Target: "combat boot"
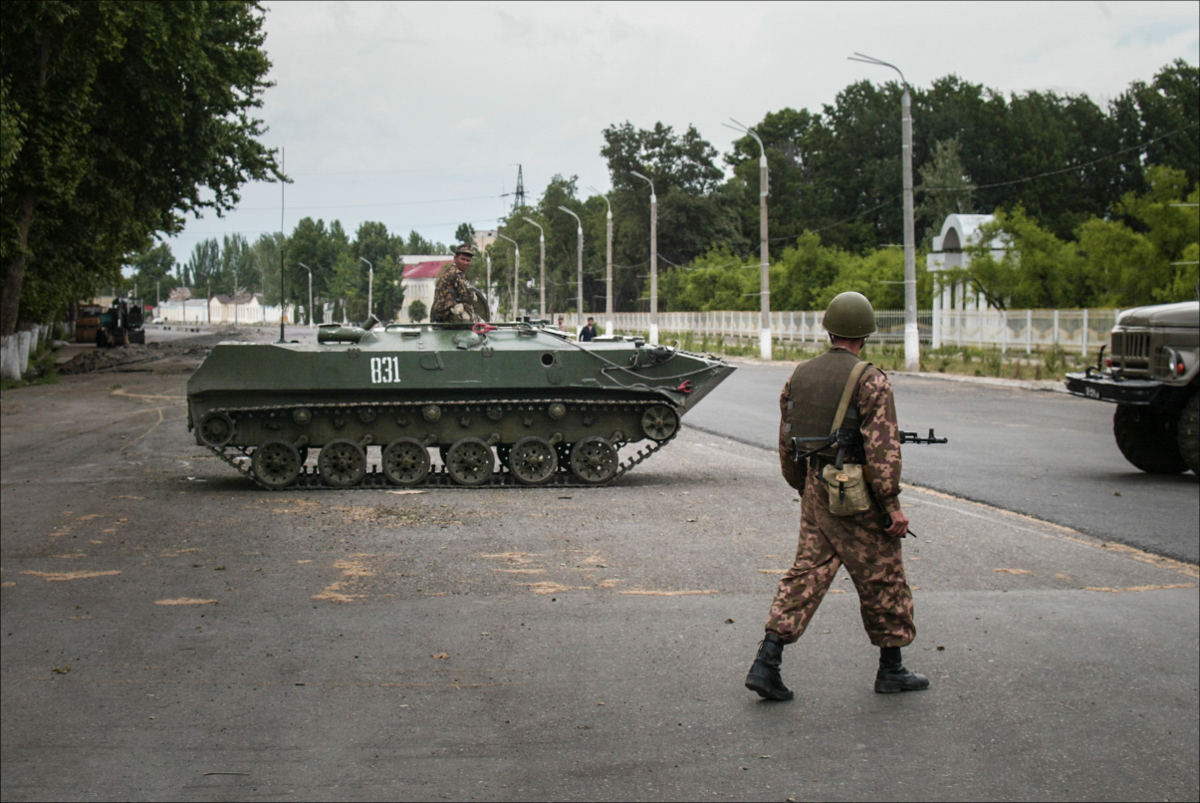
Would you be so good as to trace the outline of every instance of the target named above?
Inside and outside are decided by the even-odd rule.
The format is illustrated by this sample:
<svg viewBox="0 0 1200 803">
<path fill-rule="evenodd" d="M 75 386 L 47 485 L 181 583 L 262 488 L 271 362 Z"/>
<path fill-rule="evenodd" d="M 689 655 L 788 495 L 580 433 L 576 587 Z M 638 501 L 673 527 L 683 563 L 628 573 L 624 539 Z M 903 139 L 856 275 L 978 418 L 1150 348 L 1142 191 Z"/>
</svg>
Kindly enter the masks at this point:
<svg viewBox="0 0 1200 803">
<path fill-rule="evenodd" d="M 900 647 L 881 647 L 879 667 L 875 682 L 875 692 L 880 693 L 893 693 L 929 689 L 930 683 L 927 677 L 921 674 L 912 672 L 903 666 Z"/>
<path fill-rule="evenodd" d="M 767 631 L 761 643 L 755 660 L 745 679 L 745 686 L 767 700 L 786 701 L 793 699 L 793 692 L 782 683 L 780 669 L 784 643 L 776 632 Z"/>
</svg>

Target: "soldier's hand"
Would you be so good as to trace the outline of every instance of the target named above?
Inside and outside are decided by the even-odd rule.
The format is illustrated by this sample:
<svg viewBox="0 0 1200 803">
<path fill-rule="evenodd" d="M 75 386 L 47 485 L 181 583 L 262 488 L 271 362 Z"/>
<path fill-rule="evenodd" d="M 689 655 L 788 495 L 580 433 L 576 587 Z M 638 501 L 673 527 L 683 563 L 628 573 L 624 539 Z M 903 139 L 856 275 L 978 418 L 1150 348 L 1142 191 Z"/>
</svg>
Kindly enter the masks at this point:
<svg viewBox="0 0 1200 803">
<path fill-rule="evenodd" d="M 908 531 L 909 519 L 905 513 L 900 509 L 890 514 L 891 518 L 891 523 L 886 532 L 893 537 L 900 538 L 904 536 Z"/>
</svg>

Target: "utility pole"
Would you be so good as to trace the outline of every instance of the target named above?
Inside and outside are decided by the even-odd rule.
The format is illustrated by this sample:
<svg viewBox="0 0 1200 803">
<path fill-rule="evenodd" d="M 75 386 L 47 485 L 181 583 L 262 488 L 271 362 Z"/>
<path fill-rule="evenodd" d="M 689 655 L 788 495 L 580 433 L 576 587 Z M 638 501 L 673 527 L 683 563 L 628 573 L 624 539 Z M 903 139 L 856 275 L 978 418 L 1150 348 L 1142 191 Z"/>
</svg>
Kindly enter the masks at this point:
<svg viewBox="0 0 1200 803">
<path fill-rule="evenodd" d="M 864 54 L 856 52 L 849 60 L 889 67 L 899 74 L 903 88 L 902 101 L 902 172 L 903 194 L 905 312 L 905 371 L 918 371 L 920 364 L 919 352 L 920 348 L 916 295 L 914 217 L 913 200 L 911 96 L 909 86 L 901 70 L 894 65 Z"/>
<path fill-rule="evenodd" d="M 606 309 L 605 334 L 611 336 L 614 330 L 613 291 L 613 216 L 610 202 L 608 197 L 592 186 L 593 191 L 601 195 L 606 204 Z"/>
<path fill-rule="evenodd" d="M 577 332 L 581 330 L 584 324 L 583 303 L 583 271 L 582 267 L 583 233 L 581 221 L 578 215 L 564 206 L 559 206 L 558 209 L 572 216 L 577 221 Z"/>
<path fill-rule="evenodd" d="M 768 192 L 768 166 L 763 143 L 758 133 L 730 117 L 735 126 L 724 125 L 742 131 L 753 137 L 760 149 L 759 172 L 760 194 L 760 357 L 765 360 L 772 360 L 772 340 L 770 320 L 770 291 L 767 200 Z"/>
<path fill-rule="evenodd" d="M 373 315 L 373 263 L 360 255 L 359 259 L 368 265 L 369 269 L 368 309 L 368 314 L 365 322 L 368 326 Z"/>
<path fill-rule="evenodd" d="M 279 343 L 286 342 L 285 334 L 284 313 L 285 306 L 284 269 L 284 255 L 285 249 L 284 226 L 285 194 L 286 182 L 281 180 L 281 203 L 280 248 L 280 334 Z M 281 147 L 281 161 L 280 172 L 285 173 L 285 150 Z"/>
<path fill-rule="evenodd" d="M 651 193 L 650 198 L 651 213 L 650 234 L 651 239 L 650 248 L 650 329 L 649 334 L 651 344 L 658 344 L 658 322 L 657 259 L 657 200 L 652 180 L 642 174 L 635 171 L 630 171 L 633 175 L 647 182 L 650 186 Z"/>
<path fill-rule="evenodd" d="M 526 216 L 522 218 L 527 222 L 537 227 L 539 231 L 539 238 L 540 276 L 539 283 L 540 287 L 539 306 L 539 315 L 544 317 L 546 313 L 545 308 L 545 245 L 544 230 L 542 226 L 531 218 Z"/>
<path fill-rule="evenodd" d="M 514 293 L 512 301 L 512 320 L 516 322 L 519 308 L 518 288 L 519 260 L 519 245 L 515 239 L 504 235 L 497 232 L 497 237 L 505 240 L 513 244 L 515 249 L 514 275 L 513 282 Z"/>
</svg>

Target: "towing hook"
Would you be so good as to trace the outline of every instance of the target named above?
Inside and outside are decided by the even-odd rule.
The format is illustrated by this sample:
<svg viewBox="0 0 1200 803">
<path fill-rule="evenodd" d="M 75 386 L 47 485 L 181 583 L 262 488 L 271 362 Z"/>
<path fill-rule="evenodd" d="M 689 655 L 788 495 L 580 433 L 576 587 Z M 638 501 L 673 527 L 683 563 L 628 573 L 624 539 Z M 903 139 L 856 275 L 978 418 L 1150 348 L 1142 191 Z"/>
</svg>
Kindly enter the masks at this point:
<svg viewBox="0 0 1200 803">
<path fill-rule="evenodd" d="M 683 380 L 676 389 L 676 391 L 686 394 L 690 394 L 693 390 L 693 385 L 691 380 Z"/>
<path fill-rule="evenodd" d="M 486 333 L 497 329 L 498 327 L 490 325 L 485 322 L 475 322 L 471 328 L 472 332 L 483 337 Z"/>
</svg>

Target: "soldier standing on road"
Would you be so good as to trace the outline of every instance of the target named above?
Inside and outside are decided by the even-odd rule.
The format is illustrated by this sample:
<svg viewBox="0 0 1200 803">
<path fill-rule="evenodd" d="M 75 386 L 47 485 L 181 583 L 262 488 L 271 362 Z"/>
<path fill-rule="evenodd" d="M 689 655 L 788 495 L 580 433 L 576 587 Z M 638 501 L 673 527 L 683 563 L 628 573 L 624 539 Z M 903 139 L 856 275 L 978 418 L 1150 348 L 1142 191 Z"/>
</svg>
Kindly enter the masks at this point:
<svg viewBox="0 0 1200 803">
<path fill-rule="evenodd" d="M 928 689 L 928 679 L 903 667 L 900 650 L 915 638 L 912 594 L 905 577 L 900 544 L 910 522 L 900 506 L 901 449 L 892 388 L 884 373 L 868 363 L 855 384 L 843 426 L 859 428 L 863 447 L 846 456 L 846 462 L 860 463 L 870 491 L 869 510 L 844 516 L 831 514 L 829 488 L 820 474 L 835 459 L 824 450 L 800 462 L 794 460 L 792 438 L 829 435 L 841 398 L 867 336 L 876 330 L 873 307 L 864 295 L 847 291 L 831 300 L 822 322 L 830 336 L 831 349 L 823 355 L 798 365 L 781 392 L 779 454 L 784 480 L 802 493 L 801 527 L 794 564 L 780 581 L 757 654 L 744 685 L 768 700 L 791 700 L 794 693 L 783 684 L 780 673 L 783 647 L 800 639 L 841 565 L 845 564 L 858 592 L 862 622 L 872 643 L 882 650 L 874 690 L 883 693 Z"/>
<path fill-rule="evenodd" d="M 479 319 L 474 310 L 475 292 L 467 278 L 466 273 L 470 266 L 474 253 L 473 247 L 465 244 L 456 248 L 453 261 L 445 264 L 438 275 L 431 310 L 430 321 L 436 323 L 471 323 Z"/>
</svg>

